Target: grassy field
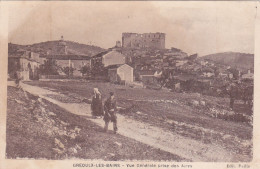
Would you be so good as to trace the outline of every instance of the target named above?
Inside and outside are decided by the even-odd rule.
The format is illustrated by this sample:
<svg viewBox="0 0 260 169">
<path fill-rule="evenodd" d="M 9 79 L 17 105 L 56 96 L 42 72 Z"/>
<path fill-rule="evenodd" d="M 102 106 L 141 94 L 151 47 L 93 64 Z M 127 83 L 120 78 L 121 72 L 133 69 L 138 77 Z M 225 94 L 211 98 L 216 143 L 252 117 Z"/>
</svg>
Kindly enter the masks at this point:
<svg viewBox="0 0 260 169">
<path fill-rule="evenodd" d="M 213 108 L 220 109 L 228 111 L 229 102 L 229 98 L 221 98 L 201 95 L 196 93 L 176 93 L 163 90 L 156 90 L 137 88 L 133 88 L 101 82 L 71 81 L 62 82 L 62 81 L 34 81 L 26 83 L 38 86 L 53 90 L 69 96 L 72 100 L 79 101 L 84 98 L 91 98 L 93 92 L 93 88 L 98 87 L 104 99 L 107 98 L 110 91 L 114 91 L 119 106 L 123 108 L 119 113 L 139 121 L 146 122 L 156 126 L 158 126 L 165 130 L 171 131 L 190 138 L 203 141 L 205 144 L 209 143 L 218 144 L 234 152 L 244 154 L 251 157 L 252 153 L 251 149 L 252 145 L 251 141 L 252 137 L 252 127 L 247 123 L 221 119 L 211 116 L 210 110 Z M 251 110 L 242 104 L 238 102 L 235 105 L 235 112 L 243 114 L 250 115 L 252 114 Z M 203 101 L 205 105 L 197 105 L 192 103 L 195 101 L 199 102 Z M 237 110 L 243 110 L 242 112 Z"/>
<path fill-rule="evenodd" d="M 100 159 L 114 161 L 127 159 L 128 160 L 162 160 L 181 161 L 185 159 L 151 147 L 128 138 L 110 133 L 104 133 L 102 129 L 92 122 L 80 116 L 74 115 L 65 111 L 65 110 L 47 101 L 12 87 L 8 87 L 8 109 L 7 113 L 6 152 L 6 157 L 10 159 L 22 158 L 45 159 Z"/>
</svg>

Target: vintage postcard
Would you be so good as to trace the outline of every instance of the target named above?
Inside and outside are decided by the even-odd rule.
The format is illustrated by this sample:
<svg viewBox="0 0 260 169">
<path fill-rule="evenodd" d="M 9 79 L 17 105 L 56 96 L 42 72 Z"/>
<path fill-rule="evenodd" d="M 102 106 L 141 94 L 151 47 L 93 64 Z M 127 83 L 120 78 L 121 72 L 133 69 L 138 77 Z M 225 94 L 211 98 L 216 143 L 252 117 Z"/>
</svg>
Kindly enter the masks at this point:
<svg viewBox="0 0 260 169">
<path fill-rule="evenodd" d="M 0 41 L 1 59 L 0 73 L 1 85 L 1 162 L 0 169 L 18 168 L 27 169 L 47 168 L 85 168 L 92 169 L 97 168 L 182 169 L 192 168 L 251 169 L 260 168 L 259 147 L 259 90 L 257 86 L 259 74 L 259 42 L 260 36 L 259 1 L 248 1 L 117 1 L 0 1 L 1 37 Z"/>
</svg>

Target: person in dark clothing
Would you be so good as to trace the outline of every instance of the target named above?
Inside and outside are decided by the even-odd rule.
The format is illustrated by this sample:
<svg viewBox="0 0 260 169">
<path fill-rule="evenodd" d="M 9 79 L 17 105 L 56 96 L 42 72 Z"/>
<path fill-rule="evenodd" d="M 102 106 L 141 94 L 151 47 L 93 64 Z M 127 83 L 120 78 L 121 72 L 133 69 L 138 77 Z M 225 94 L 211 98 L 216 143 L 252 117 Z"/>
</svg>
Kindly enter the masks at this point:
<svg viewBox="0 0 260 169">
<path fill-rule="evenodd" d="M 15 71 L 14 75 L 15 83 L 17 88 L 21 87 L 20 86 L 20 79 L 17 71 L 16 73 Z"/>
<path fill-rule="evenodd" d="M 102 102 L 102 100 L 101 94 L 98 89 L 99 88 L 94 88 L 94 94 L 92 98 L 91 107 L 93 117 L 102 118 L 100 117 L 104 115 L 103 107 Z"/>
<path fill-rule="evenodd" d="M 113 124 L 114 133 L 116 133 L 118 129 L 117 126 L 117 119 L 116 112 L 117 110 L 116 101 L 114 97 L 114 93 L 112 92 L 110 92 L 110 97 L 105 101 L 104 106 L 105 115 L 104 116 L 105 125 L 104 127 L 104 131 L 107 132 L 109 123 L 111 121 Z"/>
</svg>

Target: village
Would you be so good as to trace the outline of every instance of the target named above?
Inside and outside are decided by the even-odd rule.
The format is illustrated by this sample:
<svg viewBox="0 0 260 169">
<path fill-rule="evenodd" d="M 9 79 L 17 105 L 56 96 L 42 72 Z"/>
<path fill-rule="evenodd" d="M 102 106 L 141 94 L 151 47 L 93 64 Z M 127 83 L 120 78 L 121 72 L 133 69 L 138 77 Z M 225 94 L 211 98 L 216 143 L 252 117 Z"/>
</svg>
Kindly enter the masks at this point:
<svg viewBox="0 0 260 169">
<path fill-rule="evenodd" d="M 230 65 L 215 61 L 207 57 L 200 57 L 197 53 L 189 55 L 180 49 L 174 48 L 167 49 L 165 45 L 166 33 L 156 33 L 122 33 L 122 41 L 116 41 L 114 46 L 108 49 L 103 49 L 96 46 L 85 46 L 76 42 L 67 41 L 62 35 L 59 40 L 31 45 L 20 45 L 9 43 L 8 48 L 8 78 L 9 82 L 19 79 L 22 92 L 18 89 L 19 99 L 15 98 L 15 89 L 11 90 L 12 96 L 9 100 L 10 104 L 26 104 L 30 98 L 36 97 L 27 110 L 36 111 L 35 115 L 28 115 L 42 125 L 49 125 L 48 129 L 42 132 L 52 137 L 55 141 L 56 149 L 52 150 L 56 155 L 50 159 L 65 159 L 69 157 L 88 158 L 92 159 L 99 158 L 106 160 L 135 159 L 150 159 L 188 161 L 220 161 L 225 159 L 229 161 L 250 160 L 252 156 L 253 88 L 254 72 L 253 67 Z M 135 151 L 126 150 L 122 143 L 130 141 L 124 138 L 120 138 L 122 142 L 112 141 L 120 150 L 121 154 L 117 155 L 114 151 L 104 158 L 101 154 L 83 156 L 84 138 L 79 134 L 79 130 L 83 131 L 84 122 L 79 117 L 85 115 L 82 107 L 79 114 L 73 106 L 79 106 L 90 104 L 93 91 L 93 88 L 98 88 L 104 98 L 108 97 L 110 90 L 114 92 L 118 102 L 120 119 L 119 126 L 127 131 L 118 134 L 141 142 L 140 151 L 144 149 L 145 145 L 158 145 L 156 150 L 157 156 L 148 153 L 136 156 Z M 198 149 L 196 153 L 190 154 L 183 150 L 179 153 L 174 154 L 175 150 L 182 148 L 181 144 L 169 146 L 171 138 L 175 140 L 175 136 L 170 136 L 166 146 L 161 141 L 147 143 L 144 134 L 152 140 L 149 136 L 153 133 L 161 133 L 159 129 L 170 135 L 173 133 L 181 136 L 188 144 L 190 139 L 195 141 L 209 151 L 204 154 L 211 153 L 215 145 L 223 157 L 217 155 L 209 159 L 203 156 L 204 149 Z M 147 133 L 137 133 L 129 136 L 128 125 L 139 130 L 147 127 Z M 66 110 L 56 114 L 55 109 L 47 106 L 53 104 Z M 75 126 L 69 134 L 60 134 L 70 125 Z M 101 126 L 104 124 L 96 119 L 87 119 Z M 65 119 L 68 115 L 67 111 L 77 115 Z M 9 157 L 13 158 L 18 155 L 12 154 L 10 149 Z M 230 106 L 231 99 L 235 99 L 234 106 Z M 40 110 L 44 108 L 46 114 L 43 116 Z M 230 84 L 235 84 L 235 88 L 231 91 Z M 57 115 L 65 122 L 58 122 Z M 160 137 L 167 141 L 166 134 Z M 76 145 L 70 140 L 76 140 L 79 139 Z M 129 151 L 129 156 L 125 156 L 124 151 Z M 55 123 L 61 123 L 54 130 Z M 222 55 L 235 55 L 232 53 L 225 53 Z M 73 124 L 69 124 L 70 119 L 74 119 Z M 99 137 L 103 138 L 102 133 L 98 132 Z M 227 155 L 227 151 L 231 151 L 231 156 Z M 94 150 L 87 151 L 98 151 L 97 145 Z M 116 140 L 116 136 L 112 136 L 112 140 Z M 42 158 L 50 158 L 44 154 Z M 132 124 L 128 121 L 137 121 Z M 137 145 L 132 142 L 128 145 Z M 66 149 L 66 144 L 71 146 Z M 225 147 L 225 150 L 218 147 Z M 149 129 L 154 129 L 151 133 Z M 79 120 L 80 124 L 75 123 Z M 26 97 L 27 101 L 23 101 Z"/>
<path fill-rule="evenodd" d="M 165 49 L 165 34 L 161 33 L 140 34 L 128 33 L 122 33 L 123 45 L 120 41 L 116 41 L 116 45 L 111 48 L 91 55 L 83 54 L 77 51 L 69 49 L 62 36 L 61 38 L 53 49 L 49 48 L 48 50 L 42 51 L 32 48 L 20 49 L 14 45 L 9 44 L 8 74 L 10 78 L 13 78 L 14 72 L 18 71 L 22 80 L 66 79 L 70 78 L 93 79 L 100 79 L 113 83 L 136 86 L 148 87 L 156 89 L 165 87 L 174 91 L 189 91 L 201 93 L 207 93 L 210 95 L 223 95 L 223 88 L 231 81 L 243 82 L 244 87 L 252 86 L 253 78 L 253 68 L 239 68 L 217 63 L 209 59 L 202 59 L 196 54 L 188 56 L 188 54 L 179 49 L 173 48 L 169 49 Z"/>
</svg>

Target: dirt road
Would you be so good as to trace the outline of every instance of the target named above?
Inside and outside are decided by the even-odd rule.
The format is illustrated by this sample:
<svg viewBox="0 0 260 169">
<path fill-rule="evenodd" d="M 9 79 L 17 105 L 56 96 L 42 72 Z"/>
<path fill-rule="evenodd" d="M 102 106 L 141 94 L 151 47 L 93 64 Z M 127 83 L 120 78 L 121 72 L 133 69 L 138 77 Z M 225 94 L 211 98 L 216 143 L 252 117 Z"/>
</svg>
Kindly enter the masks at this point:
<svg viewBox="0 0 260 169">
<path fill-rule="evenodd" d="M 225 162 L 234 161 L 238 161 L 242 158 L 240 155 L 232 153 L 226 150 L 222 147 L 218 145 L 212 144 L 206 144 L 200 141 L 187 138 L 179 135 L 172 132 L 166 131 L 160 128 L 152 126 L 147 123 L 139 122 L 121 115 L 118 115 L 119 130 L 118 133 L 122 135 L 136 140 L 151 146 L 168 152 L 179 156 L 189 160 L 198 162 L 199 161 L 208 162 L 217 161 Z M 90 105 L 85 103 L 63 103 L 47 96 L 49 95 L 62 95 L 62 97 L 66 97 L 66 96 L 55 92 L 38 87 L 25 84 L 22 83 L 21 85 L 24 90 L 32 94 L 36 95 L 49 101 L 67 110 L 67 111 L 77 115 L 80 115 L 94 122 L 100 126 L 104 126 L 104 121 L 101 119 L 92 119 L 91 116 Z M 112 125 L 110 125 L 110 129 L 112 129 Z"/>
</svg>

